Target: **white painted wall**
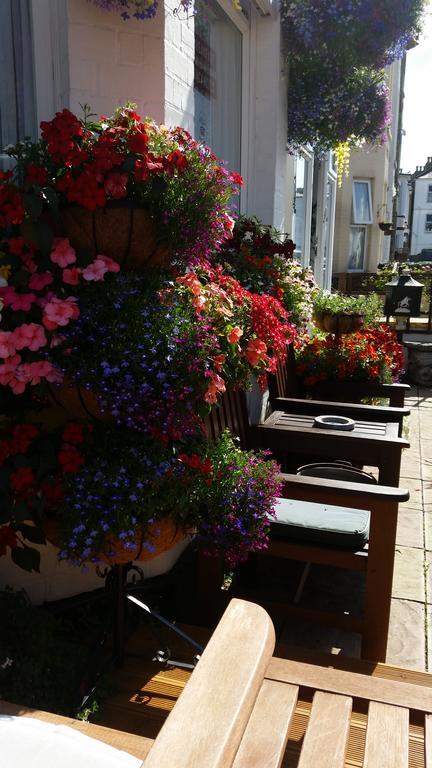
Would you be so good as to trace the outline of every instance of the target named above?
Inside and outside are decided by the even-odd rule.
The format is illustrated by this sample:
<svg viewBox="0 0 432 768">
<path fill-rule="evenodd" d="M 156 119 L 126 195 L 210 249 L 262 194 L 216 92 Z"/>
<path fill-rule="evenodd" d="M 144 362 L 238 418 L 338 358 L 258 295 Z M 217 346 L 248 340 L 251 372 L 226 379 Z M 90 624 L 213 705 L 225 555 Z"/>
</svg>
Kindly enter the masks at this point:
<svg viewBox="0 0 432 768">
<path fill-rule="evenodd" d="M 399 252 L 404 246 L 407 230 L 407 223 L 409 220 L 409 211 L 410 195 L 408 183 L 410 176 L 409 174 L 399 174 L 399 178 L 398 180 L 399 186 L 397 200 L 397 218 L 395 240 L 395 249 Z"/>
<path fill-rule="evenodd" d="M 179 4 L 174 0 L 166 0 L 153 19 L 142 21 L 131 19 L 126 22 L 118 14 L 97 8 L 86 0 L 68 0 L 69 93 L 68 102 L 72 111 L 80 111 L 80 104 L 89 103 L 97 114 L 110 114 L 119 105 L 129 101 L 137 103 L 139 112 L 154 119 L 157 123 L 179 124 L 189 130 L 193 130 L 194 19 L 180 18 L 172 13 Z"/>
<path fill-rule="evenodd" d="M 248 212 L 256 215 L 266 223 L 271 224 L 283 230 L 291 226 L 291 221 L 286 222 L 287 170 L 286 153 L 287 121 L 286 75 L 282 70 L 280 53 L 281 39 L 279 18 L 275 16 L 257 17 L 256 29 L 255 92 L 254 101 L 255 111 L 252 139 L 252 153 L 255 159 L 249 177 L 250 188 L 249 193 Z"/>
<path fill-rule="evenodd" d="M 432 184 L 432 172 L 422 177 L 416 179 L 415 184 L 413 207 L 411 242 L 410 255 L 418 255 L 424 249 L 428 249 L 432 248 L 432 232 L 425 232 L 426 213 L 432 215 L 432 202 L 427 202 L 428 187 Z"/>
</svg>

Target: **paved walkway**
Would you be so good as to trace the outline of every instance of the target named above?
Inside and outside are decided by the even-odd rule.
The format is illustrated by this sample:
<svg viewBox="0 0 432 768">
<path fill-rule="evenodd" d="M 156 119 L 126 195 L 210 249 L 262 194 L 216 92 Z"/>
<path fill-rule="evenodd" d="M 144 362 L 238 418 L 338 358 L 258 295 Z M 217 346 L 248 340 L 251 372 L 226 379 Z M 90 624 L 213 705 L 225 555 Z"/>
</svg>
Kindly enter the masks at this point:
<svg viewBox="0 0 432 768">
<path fill-rule="evenodd" d="M 432 390 L 413 387 L 410 396 L 406 401 L 411 410 L 407 431 L 411 446 L 403 455 L 400 485 L 410 489 L 410 501 L 400 506 L 393 587 L 393 594 L 387 662 L 422 670 L 432 671 Z"/>
</svg>

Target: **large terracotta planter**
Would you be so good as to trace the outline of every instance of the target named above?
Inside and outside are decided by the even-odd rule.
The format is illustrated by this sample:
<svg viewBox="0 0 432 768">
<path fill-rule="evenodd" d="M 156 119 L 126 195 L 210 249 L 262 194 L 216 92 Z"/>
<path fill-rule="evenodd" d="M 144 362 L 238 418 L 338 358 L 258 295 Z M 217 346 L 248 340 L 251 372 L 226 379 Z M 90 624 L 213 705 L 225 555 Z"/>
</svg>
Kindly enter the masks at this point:
<svg viewBox="0 0 432 768">
<path fill-rule="evenodd" d="M 63 385 L 57 386 L 48 385 L 47 390 L 47 396 L 50 407 L 64 415 L 66 419 L 89 420 L 89 418 L 104 421 L 109 421 L 110 415 L 102 414 L 99 407 L 97 395 L 94 393 L 76 385 L 70 385 L 67 381 Z"/>
<path fill-rule="evenodd" d="M 140 534 L 136 536 L 134 549 L 125 549 L 122 542 L 113 536 L 107 534 L 106 545 L 103 552 L 98 552 L 97 557 L 103 562 L 109 565 L 115 565 L 126 564 L 132 561 L 149 561 L 171 549 L 186 538 L 188 531 L 177 525 L 171 519 L 166 518 L 150 526 L 144 537 Z M 62 542 L 59 522 L 54 519 L 46 519 L 44 523 L 45 539 L 58 548 L 62 547 Z M 148 542 L 152 547 L 152 551 L 147 546 Z"/>
<path fill-rule="evenodd" d="M 109 256 L 123 266 L 130 268 L 142 268 L 148 266 L 161 266 L 169 261 L 169 245 L 160 239 L 155 223 L 148 210 L 120 203 L 109 203 L 105 208 L 93 211 L 77 206 L 67 206 L 62 209 L 61 214 L 63 233 L 69 240 L 74 248 L 88 251 L 94 256 L 99 254 Z"/>
<path fill-rule="evenodd" d="M 98 553 L 99 558 L 104 562 L 110 565 L 125 564 L 134 560 L 143 561 L 147 561 L 151 560 L 172 548 L 186 537 L 186 531 L 177 525 L 170 519 L 167 518 L 155 523 L 148 529 L 144 538 L 140 533 L 136 536 L 134 549 L 124 549 L 122 542 L 114 537 L 108 535 L 106 539 L 106 547 L 104 552 Z M 149 543 L 152 547 L 152 551 L 145 545 Z"/>
<path fill-rule="evenodd" d="M 313 317 L 315 325 L 321 330 L 328 333 L 339 334 L 344 334 L 356 332 L 362 328 L 364 323 L 364 315 L 361 313 L 351 313 L 341 312 L 336 314 L 328 312 L 315 312 Z"/>
</svg>

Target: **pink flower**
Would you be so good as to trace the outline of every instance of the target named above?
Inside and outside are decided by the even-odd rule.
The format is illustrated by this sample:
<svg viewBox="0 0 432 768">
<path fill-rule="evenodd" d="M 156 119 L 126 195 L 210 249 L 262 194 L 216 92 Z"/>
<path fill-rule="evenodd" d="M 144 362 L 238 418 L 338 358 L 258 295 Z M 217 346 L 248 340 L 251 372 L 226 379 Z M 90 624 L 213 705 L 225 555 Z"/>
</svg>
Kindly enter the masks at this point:
<svg viewBox="0 0 432 768">
<path fill-rule="evenodd" d="M 15 288 L 11 286 L 0 288 L 0 296 L 3 300 L 5 307 L 10 307 L 16 311 L 20 310 L 29 311 L 36 300 L 36 295 L 32 293 L 17 294 Z"/>
<path fill-rule="evenodd" d="M 213 384 L 217 391 L 222 393 L 226 391 L 225 381 L 217 374 L 215 372 L 211 371 L 209 374 L 212 380 L 212 384 Z"/>
<path fill-rule="evenodd" d="M 212 384 L 210 384 L 207 390 L 204 395 L 204 400 L 209 404 L 213 404 L 217 402 L 217 392 L 216 387 Z"/>
<path fill-rule="evenodd" d="M 27 383 L 33 385 L 37 385 L 44 379 L 52 383 L 60 383 L 63 377 L 60 371 L 59 371 L 48 361 L 37 361 L 27 364 L 23 364 L 20 369 L 24 369 L 23 371 Z"/>
<path fill-rule="evenodd" d="M 107 268 L 109 272 L 117 273 L 120 271 L 120 267 L 119 263 L 109 257 L 100 254 L 96 256 L 97 260 L 102 260 Z"/>
<path fill-rule="evenodd" d="M 42 290 L 53 282 L 53 275 L 47 271 L 43 273 L 35 273 L 31 275 L 28 285 L 30 289 L 40 291 L 38 290 Z"/>
<path fill-rule="evenodd" d="M 64 269 L 63 274 L 63 283 L 70 285 L 74 285 L 74 286 L 79 284 L 80 276 L 80 271 L 77 267 L 68 268 Z"/>
<path fill-rule="evenodd" d="M 231 235 L 232 235 L 234 227 L 235 222 L 233 218 L 225 213 L 224 218 L 224 228 L 227 233 Z"/>
<path fill-rule="evenodd" d="M 236 326 L 230 332 L 228 336 L 228 340 L 230 344 L 234 344 L 238 343 L 239 340 L 243 334 L 243 330 L 240 327 Z"/>
<path fill-rule="evenodd" d="M 50 302 L 45 305 L 44 312 L 43 323 L 46 328 L 53 331 L 58 326 L 66 326 L 73 319 L 77 319 L 79 316 L 79 309 L 76 304 L 77 300 L 75 297 L 69 297 L 63 300 L 53 297 Z"/>
<path fill-rule="evenodd" d="M 5 363 L 0 365 L 0 384 L 6 386 L 10 386 L 14 394 L 21 394 L 25 388 L 25 383 L 19 375 L 19 371 L 21 360 L 20 355 L 16 355 L 8 359 Z"/>
<path fill-rule="evenodd" d="M 24 348 L 28 348 L 32 351 L 36 351 L 47 344 L 45 332 L 42 326 L 35 323 L 28 324 L 23 324 L 15 329 L 13 332 L 13 336 L 15 344 L 17 350 L 20 350 Z"/>
<path fill-rule="evenodd" d="M 104 262 L 101 258 L 97 257 L 94 262 L 90 264 L 82 271 L 82 275 L 85 280 L 90 281 L 100 281 L 104 279 L 104 275 L 108 272 L 108 269 Z"/>
<path fill-rule="evenodd" d="M 69 241 L 67 238 L 54 238 L 54 245 L 50 255 L 51 261 L 59 266 L 63 268 L 69 265 L 76 262 L 76 254 Z"/>
<path fill-rule="evenodd" d="M 16 349 L 14 341 L 13 333 L 9 331 L 0 331 L 0 357 L 4 358 L 8 358 L 12 357 L 15 353 Z"/>
</svg>

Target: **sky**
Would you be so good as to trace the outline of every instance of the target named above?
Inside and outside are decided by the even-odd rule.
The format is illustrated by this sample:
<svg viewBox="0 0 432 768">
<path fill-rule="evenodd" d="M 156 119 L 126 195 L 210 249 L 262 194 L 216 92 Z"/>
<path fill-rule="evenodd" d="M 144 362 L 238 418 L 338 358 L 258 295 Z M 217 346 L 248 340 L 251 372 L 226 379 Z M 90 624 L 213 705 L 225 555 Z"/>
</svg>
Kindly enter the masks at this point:
<svg viewBox="0 0 432 768">
<path fill-rule="evenodd" d="M 404 172 L 413 172 L 417 166 L 423 166 L 432 154 L 432 0 L 429 0 L 423 33 L 418 45 L 407 53 L 407 61 L 405 87 L 405 96 L 403 118 L 403 128 L 405 132 L 402 143 L 401 167 Z"/>
</svg>

